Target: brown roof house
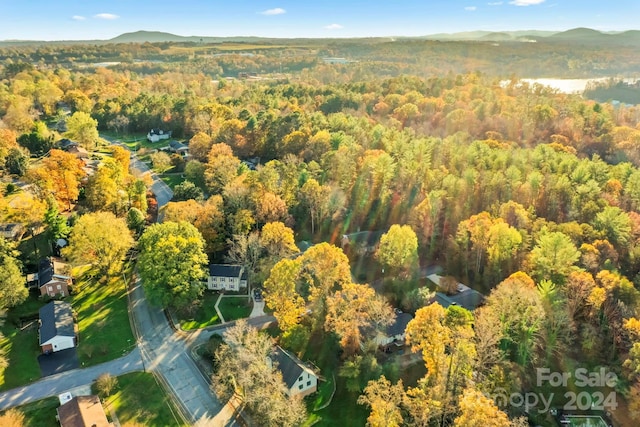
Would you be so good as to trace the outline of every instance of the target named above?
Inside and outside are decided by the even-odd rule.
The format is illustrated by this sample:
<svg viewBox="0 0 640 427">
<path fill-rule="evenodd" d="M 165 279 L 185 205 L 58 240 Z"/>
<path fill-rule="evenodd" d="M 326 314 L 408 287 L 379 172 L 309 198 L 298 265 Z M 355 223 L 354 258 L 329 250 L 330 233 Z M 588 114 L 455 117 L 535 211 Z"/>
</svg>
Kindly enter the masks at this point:
<svg viewBox="0 0 640 427">
<path fill-rule="evenodd" d="M 271 362 L 276 364 L 278 370 L 282 373 L 282 377 L 287 389 L 286 393 L 290 396 L 297 396 L 304 397 L 316 391 L 318 378 L 316 374 L 299 359 L 295 356 L 278 346 L 273 349 L 270 358 Z"/>
<path fill-rule="evenodd" d="M 40 321 L 39 336 L 39 343 L 43 353 L 51 353 L 75 347 L 77 344 L 77 327 L 74 321 L 72 309 L 69 303 L 61 301 L 52 301 L 41 308 L 39 312 Z"/>
<path fill-rule="evenodd" d="M 58 417 L 61 427 L 113 427 L 113 424 L 108 421 L 103 407 L 98 396 L 94 395 L 78 396 L 72 398 L 57 409 Z"/>
<path fill-rule="evenodd" d="M 44 258 L 39 261 L 38 276 L 38 287 L 42 296 L 46 295 L 50 297 L 62 296 L 63 297 L 69 295 L 71 284 L 72 286 L 72 278 L 68 276 L 60 274 L 57 275 L 55 262 L 49 258 Z"/>
</svg>

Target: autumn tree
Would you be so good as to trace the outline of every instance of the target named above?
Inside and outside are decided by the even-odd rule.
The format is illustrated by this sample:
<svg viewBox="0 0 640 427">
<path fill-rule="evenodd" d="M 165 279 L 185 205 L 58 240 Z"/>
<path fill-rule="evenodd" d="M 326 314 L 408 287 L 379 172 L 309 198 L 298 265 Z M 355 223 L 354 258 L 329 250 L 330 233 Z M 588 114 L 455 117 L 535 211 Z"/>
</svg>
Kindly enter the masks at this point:
<svg viewBox="0 0 640 427">
<path fill-rule="evenodd" d="M 163 307 L 172 306 L 179 309 L 190 305 L 202 295 L 203 287 L 201 281 L 207 276 L 204 267 L 208 261 L 204 248 L 205 242 L 197 228 L 186 222 L 167 222 L 160 224 L 154 224 L 146 229 L 141 236 L 138 243 L 140 253 L 138 257 L 138 269 L 146 294 L 151 302 Z"/>
<path fill-rule="evenodd" d="M 108 373 L 100 374 L 96 380 L 96 387 L 98 391 L 103 397 L 107 397 L 111 395 L 112 391 L 117 387 L 118 383 L 117 377 L 113 376 Z"/>
<path fill-rule="evenodd" d="M 164 173 L 173 167 L 170 156 L 166 152 L 158 151 L 150 155 L 150 158 L 154 169 L 160 174 Z"/>
<path fill-rule="evenodd" d="M 270 256 L 276 258 L 280 258 L 291 255 L 299 251 L 295 244 L 294 235 L 292 230 L 281 222 L 269 222 L 264 225 L 261 230 L 260 239 L 262 245 Z"/>
<path fill-rule="evenodd" d="M 12 408 L 5 411 L 0 417 L 0 425 L 7 427 L 25 427 L 25 417 L 24 413 L 19 410 L 15 408 Z"/>
<path fill-rule="evenodd" d="M 380 244 L 376 254 L 377 258 L 382 264 L 395 270 L 406 272 L 410 271 L 417 266 L 418 257 L 417 253 L 418 243 L 417 237 L 414 231 L 407 225 L 401 225 L 393 224 L 387 233 L 383 234 L 380 240 Z"/>
<path fill-rule="evenodd" d="M 480 392 L 471 388 L 465 389 L 459 403 L 460 409 L 460 415 L 454 420 L 454 426 L 459 427 L 512 427 L 507 415 L 498 408 L 495 403 Z"/>
<path fill-rule="evenodd" d="M 65 133 L 65 137 L 79 142 L 84 147 L 89 150 L 95 149 L 99 139 L 97 127 L 98 123 L 97 120 L 93 119 L 88 113 L 77 111 L 67 120 L 67 132 Z"/>
<path fill-rule="evenodd" d="M 234 156 L 230 146 L 224 143 L 213 144 L 210 149 L 204 175 L 206 185 L 211 194 L 219 194 L 228 182 L 238 175 L 238 168 L 240 164 L 240 160 Z"/>
<path fill-rule="evenodd" d="M 326 300 L 329 295 L 351 281 L 351 273 L 348 259 L 341 249 L 328 243 L 324 242 L 313 246 L 298 258 L 301 263 L 301 293 L 310 304 L 317 328 L 322 325 L 326 316 Z"/>
<path fill-rule="evenodd" d="M 382 330 L 392 322 L 395 316 L 391 307 L 383 297 L 376 294 L 375 290 L 368 285 L 362 284 L 346 283 L 338 290 L 326 298 L 327 314 L 325 322 L 325 330 L 334 332 L 340 339 L 340 344 L 347 354 L 354 354 L 359 351 L 363 341 L 362 332 L 368 332 L 373 335 L 379 330 Z"/>
<path fill-rule="evenodd" d="M 241 320 L 224 333 L 224 343 L 216 352 L 215 357 L 218 367 L 213 379 L 217 385 L 216 390 L 225 400 L 235 394 L 240 397 L 242 401 L 253 413 L 261 414 L 261 424 L 270 427 L 295 427 L 301 425 L 306 417 L 306 411 L 302 400 L 298 397 L 286 395 L 282 375 L 272 360 L 273 344 L 271 338 Z"/>
<path fill-rule="evenodd" d="M 369 406 L 371 408 L 371 412 L 367 420 L 367 425 L 371 427 L 398 427 L 403 425 L 402 406 L 404 395 L 404 389 L 401 379 L 396 384 L 392 384 L 383 374 L 379 379 L 370 381 L 365 388 L 363 393 L 358 399 L 358 404 Z"/>
<path fill-rule="evenodd" d="M 276 263 L 271 270 L 268 278 L 264 283 L 265 294 L 264 297 L 267 307 L 273 310 L 280 329 L 285 333 L 299 323 L 301 316 L 305 313 L 306 309 L 305 301 L 298 293 L 297 288 L 301 266 L 299 261 L 295 260 L 284 259 Z"/>
<path fill-rule="evenodd" d="M 264 224 L 270 222 L 284 221 L 287 217 L 287 206 L 284 200 L 278 195 L 271 192 L 266 192 L 256 199 L 256 218 L 258 222 Z"/>
<path fill-rule="evenodd" d="M 220 251 L 224 249 L 226 241 L 226 225 L 222 197 L 218 195 L 214 195 L 205 202 L 197 212 L 193 224 L 200 232 L 205 241 L 206 249 L 209 253 Z"/>
<path fill-rule="evenodd" d="M 134 242 L 130 232 L 124 219 L 118 218 L 111 212 L 96 212 L 81 216 L 73 226 L 70 236 L 70 244 L 62 252 L 64 256 L 69 258 L 75 265 L 90 264 L 97 268 L 101 274 L 109 275 L 120 271 L 123 259 L 127 251 L 133 246 Z"/>
<path fill-rule="evenodd" d="M 119 190 L 118 184 L 114 178 L 113 169 L 102 164 L 95 173 L 88 178 L 85 190 L 85 197 L 87 205 L 93 211 L 106 210 L 113 211 L 116 215 L 118 212 Z"/>
<path fill-rule="evenodd" d="M 17 258 L 20 253 L 15 249 L 15 245 L 11 243 L 4 238 L 0 236 L 0 275 L 3 279 L 0 282 L 0 307 L 3 309 L 16 306 L 25 301 L 28 296 L 28 291 L 25 285 L 25 280 L 21 270 L 21 265 Z"/>
<path fill-rule="evenodd" d="M 76 201 L 79 195 L 80 180 L 86 176 L 82 162 L 72 154 L 59 150 L 51 150 L 48 157 L 44 158 L 41 165 L 29 171 L 28 179 L 35 184 L 45 199 L 49 195 L 53 195 L 58 203 L 68 209 L 71 209 L 71 204 Z"/>
</svg>

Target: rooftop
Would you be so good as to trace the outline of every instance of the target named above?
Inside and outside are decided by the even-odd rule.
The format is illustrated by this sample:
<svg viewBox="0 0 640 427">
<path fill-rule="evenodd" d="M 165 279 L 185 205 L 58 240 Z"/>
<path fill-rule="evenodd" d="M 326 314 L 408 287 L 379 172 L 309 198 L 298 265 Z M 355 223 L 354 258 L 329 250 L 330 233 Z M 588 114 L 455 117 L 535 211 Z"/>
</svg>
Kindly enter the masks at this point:
<svg viewBox="0 0 640 427">
<path fill-rule="evenodd" d="M 281 371 L 284 383 L 290 388 L 294 386 L 301 374 L 305 372 L 315 376 L 315 373 L 309 368 L 299 359 L 294 355 L 276 345 L 273 350 L 271 355 L 272 361 L 277 362 L 277 368 Z"/>
<path fill-rule="evenodd" d="M 59 335 L 73 337 L 75 336 L 73 315 L 71 306 L 69 303 L 61 301 L 52 301 L 39 310 L 39 317 L 41 322 L 40 331 L 40 345 Z"/>
<path fill-rule="evenodd" d="M 109 422 L 107 418 L 103 407 L 98 396 L 93 395 L 87 396 L 78 396 L 73 398 L 58 408 L 58 415 L 61 427 L 109 427 L 113 425 Z"/>
<path fill-rule="evenodd" d="M 213 277 L 239 277 L 243 268 L 243 267 L 239 265 L 217 264 L 209 264 L 209 275 Z"/>
</svg>

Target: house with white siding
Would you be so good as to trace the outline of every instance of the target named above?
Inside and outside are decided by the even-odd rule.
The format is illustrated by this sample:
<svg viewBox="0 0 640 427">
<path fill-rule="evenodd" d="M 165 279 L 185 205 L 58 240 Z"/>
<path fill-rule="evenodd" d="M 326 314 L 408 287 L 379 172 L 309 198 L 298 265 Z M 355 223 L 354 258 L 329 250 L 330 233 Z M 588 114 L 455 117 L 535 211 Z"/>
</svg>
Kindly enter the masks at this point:
<svg viewBox="0 0 640 427">
<path fill-rule="evenodd" d="M 77 327 L 74 321 L 72 309 L 69 303 L 61 301 L 52 301 L 41 308 L 39 312 L 40 323 L 39 332 L 39 344 L 43 353 L 51 353 L 75 347 L 77 344 Z"/>
<path fill-rule="evenodd" d="M 282 377 L 287 389 L 287 395 L 304 397 L 316 391 L 318 379 L 317 375 L 299 359 L 294 355 L 276 345 L 271 353 L 270 360 L 282 374 Z"/>
<path fill-rule="evenodd" d="M 207 288 L 211 290 L 238 291 L 242 288 L 247 288 L 247 273 L 243 266 L 238 265 L 216 264 L 211 264 L 209 267 L 209 276 L 207 282 Z"/>
</svg>

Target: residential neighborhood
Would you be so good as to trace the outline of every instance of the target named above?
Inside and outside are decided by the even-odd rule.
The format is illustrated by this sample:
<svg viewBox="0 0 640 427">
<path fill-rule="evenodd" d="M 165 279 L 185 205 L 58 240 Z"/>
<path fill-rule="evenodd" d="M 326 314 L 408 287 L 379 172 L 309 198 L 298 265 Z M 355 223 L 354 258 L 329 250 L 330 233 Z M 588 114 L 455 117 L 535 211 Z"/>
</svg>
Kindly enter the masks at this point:
<svg viewBox="0 0 640 427">
<path fill-rule="evenodd" d="M 4 8 L 0 37 L 0 426 L 227 427 L 431 427 L 599 427 L 640 425 L 640 87 L 640 35 L 587 5 L 581 15 L 562 2 L 518 1 L 457 5 L 452 2 L 395 2 L 392 7 L 290 3 L 277 5 L 239 4 L 125 2 L 76 4 L 63 0 L 46 6 L 17 1 Z M 544 29 L 499 31 L 505 21 L 519 27 L 535 16 Z M 174 35 L 178 28 L 221 35 Z M 394 20 L 416 24 L 390 34 Z M 445 25 L 440 33 L 423 35 L 433 25 Z M 598 30 L 582 26 L 598 15 Z M 450 33 L 451 21 L 470 31 Z M 475 31 L 478 22 L 497 31 Z"/>
</svg>

